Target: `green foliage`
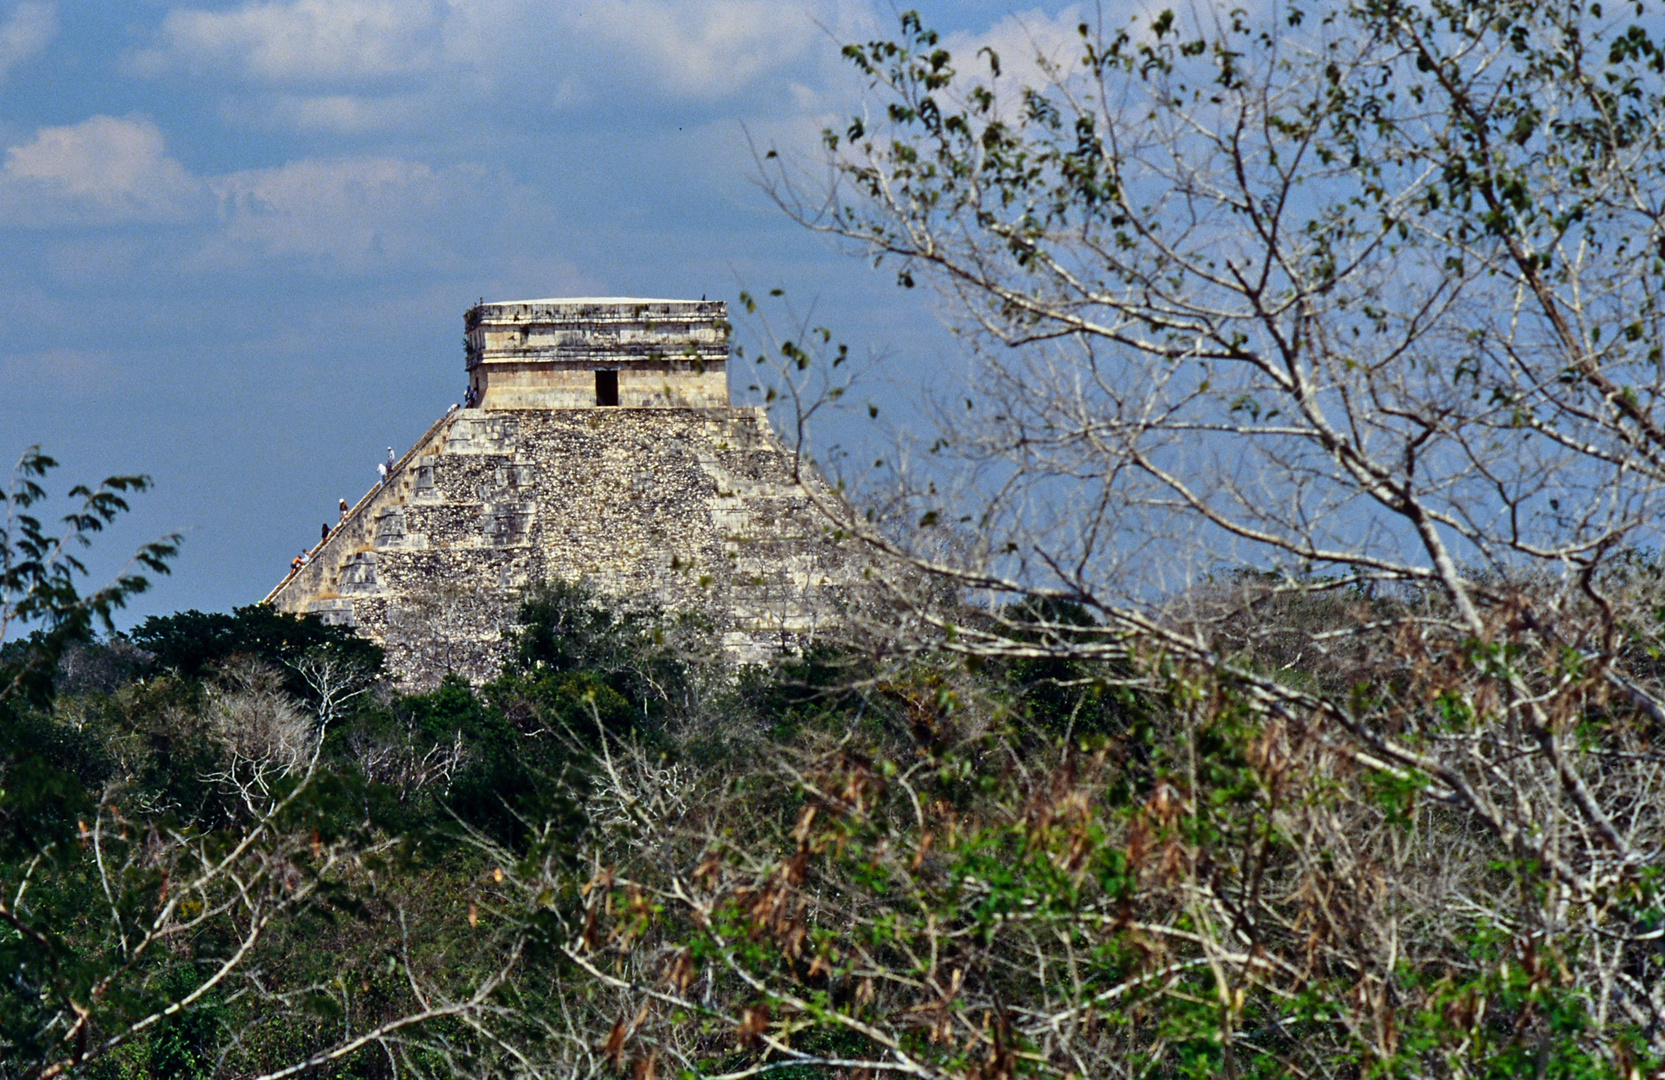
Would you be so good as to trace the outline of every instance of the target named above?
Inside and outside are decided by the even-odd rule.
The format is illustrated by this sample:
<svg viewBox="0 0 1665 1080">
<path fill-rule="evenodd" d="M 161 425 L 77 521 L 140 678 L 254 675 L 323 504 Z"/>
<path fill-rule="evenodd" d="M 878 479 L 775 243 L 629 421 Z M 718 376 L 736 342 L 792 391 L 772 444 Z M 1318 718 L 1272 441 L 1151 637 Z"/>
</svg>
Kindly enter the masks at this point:
<svg viewBox="0 0 1665 1080">
<path fill-rule="evenodd" d="M 433 800 L 429 814 L 455 815 L 462 823 L 510 847 L 521 847 L 535 829 L 559 820 L 563 835 L 572 836 L 582 826 L 566 793 L 585 769 L 589 752 L 605 734 L 618 735 L 657 730 L 673 707 L 685 708 L 695 693 L 695 678 L 672 638 L 687 628 L 669 625 L 658 613 L 604 602 L 585 586 L 559 583 L 531 588 L 518 612 L 513 651 L 499 677 L 478 690 L 452 676 L 431 692 L 402 697 L 391 705 L 392 726 L 419 742 L 436 746 L 452 743 L 463 746 L 464 760 Z"/>
<path fill-rule="evenodd" d="M 163 1020 L 140 1044 L 143 1061 L 141 1074 L 159 1080 L 205 1080 L 217 1073 L 221 1049 L 226 1035 L 223 1025 L 228 1018 L 222 1002 L 215 1000 L 209 1004 Z M 162 980 L 155 991 L 163 1001 L 183 996 L 196 988 L 184 972 L 174 971 Z"/>
<path fill-rule="evenodd" d="M 732 758 L 712 762 L 697 784 L 707 795 L 641 825 L 650 842 L 633 849 L 591 837 L 587 898 L 571 916 L 567 955 L 602 972 L 667 954 L 666 996 L 643 1003 L 633 1054 L 680 1039 L 695 1015 L 775 1036 L 768 1054 L 797 1071 L 900 1058 L 912 1067 L 948 1076 L 1033 1075 L 1099 1075 L 1284 1077 L 1297 1067 L 1314 1075 L 1623 1077 L 1656 1066 L 1643 1030 L 1621 1020 L 1596 1021 L 1589 985 L 1578 986 L 1579 932 L 1542 922 L 1541 866 L 1516 858 L 1454 868 L 1450 816 L 1421 797 L 1423 786 L 1337 772 L 1338 759 L 1255 709 L 1241 688 L 1196 671 L 1175 674 L 1138 708 L 1156 722 L 1123 729 L 1093 754 L 1002 726 L 962 729 L 927 745 L 821 705 L 775 744 L 780 768 Z M 1481 913 L 1419 911 L 1394 899 L 1394 890 L 1458 873 L 1513 912 L 1514 931 Z M 951 689 L 963 712 L 1002 711 L 1011 688 L 981 673 L 944 684 L 940 668 L 891 673 L 888 695 L 912 685 Z M 706 1040 L 699 1068 L 734 1072 L 763 1061 L 761 1035 Z M 659 778 L 650 758 L 621 745 L 623 790 L 652 805 Z M 1396 925 L 1391 949 L 1371 944 L 1386 917 Z M 1391 850 L 1398 860 L 1391 885 L 1374 862 Z M 974 765 L 987 783 L 964 785 L 960 765 Z"/>
<path fill-rule="evenodd" d="M 552 724 L 576 720 L 575 707 L 591 699 L 594 690 L 605 689 L 595 704 L 604 724 L 628 723 L 618 706 L 622 703 L 644 724 L 661 722 L 670 707 L 687 707 L 696 688 L 689 663 L 708 647 L 687 617 L 671 622 L 659 611 L 603 600 L 582 583 L 552 582 L 529 588 L 518 613 L 513 654 L 489 692 L 507 708 L 524 707 L 549 713 Z M 581 728 L 594 728 L 596 716 L 584 717 Z M 573 682 L 562 677 L 575 675 L 583 677 Z"/>
<path fill-rule="evenodd" d="M 1010 640 L 1036 644 L 1040 655 L 1011 659 L 990 675 L 1015 690 L 1017 707 L 1030 725 L 1042 732 L 1067 739 L 1112 737 L 1122 733 L 1146 711 L 1142 697 L 1124 688 L 1131 669 L 1126 665 L 1070 656 L 1072 646 L 1093 641 L 1103 630 L 1082 605 L 1048 598 L 1028 601 L 1009 608 L 1002 616 Z"/>
<path fill-rule="evenodd" d="M 102 778 L 106 761 L 101 746 L 82 732 L 52 723 L 41 707 L 49 703 L 60 663 L 69 650 L 88 639 L 98 624 L 110 629 L 112 614 L 149 587 L 149 580 L 137 570 L 83 596 L 79 586 L 87 571 L 77 553 L 89 546 L 95 536 L 129 509 L 126 496 L 149 489 L 148 476 L 112 476 L 94 488 L 76 484 L 67 494 L 77 505 L 61 519 L 62 533 L 49 532 L 37 510 L 49 498 L 43 482 L 58 462 L 33 447 L 24 452 L 3 495 L 5 520 L 0 523 L 0 640 L 19 627 L 35 627 L 0 646 L 0 858 L 9 861 L 53 852 L 72 832 L 90 804 L 88 788 Z M 137 569 L 167 574 L 169 561 L 177 552 L 177 535 L 143 546 L 133 558 Z"/>
<path fill-rule="evenodd" d="M 362 1029 L 407 1005 L 402 964 L 482 979 L 503 949 L 523 950 L 527 965 L 498 1002 L 527 1038 L 552 1016 L 583 1017 L 583 1045 L 605 1048 L 621 1007 L 595 973 L 641 965 L 660 992 L 612 1055 L 627 1070 L 682 1042 L 704 1070 L 743 1070 L 790 1024 L 791 1075 L 828 1075 L 829 1064 L 903 1056 L 948 1076 L 1065 1075 L 1019 1009 L 1077 1016 L 1071 1039 L 1093 1030 L 1092 1053 L 1148 1062 L 1148 1075 L 1282 1077 L 1291 1061 L 1322 1062 L 1328 1075 L 1620 1077 L 1651 1062 L 1644 1037 L 1624 1029 L 1596 1037 L 1588 999 L 1559 973 L 1579 963 L 1575 944 L 1464 925 L 1396 970 L 1371 969 L 1392 994 L 1359 997 L 1352 915 L 1298 900 L 1312 889 L 1369 891 L 1350 843 L 1378 834 L 1439 849 L 1440 829 L 1414 781 L 1336 773 L 1333 760 L 1254 708 L 1239 686 L 1156 665 L 1046 656 L 971 666 L 932 655 L 888 667 L 829 649 L 744 673 L 708 707 L 739 721 L 721 743 L 656 686 L 700 683 L 643 616 L 607 614 L 599 598 L 571 591 L 527 608 L 522 653 L 499 680 L 478 690 L 453 677 L 429 693 L 383 699 L 346 714 L 305 794 L 273 820 L 274 834 L 293 838 L 284 860 L 313 891 L 272 926 L 260 952 L 260 979 L 288 997 L 212 995 L 97 1058 L 84 1072 L 104 1078 L 254 1071 L 316 1051 L 338 1025 Z M 205 780 L 214 758 L 165 762 L 176 746 L 215 746 L 202 710 L 226 689 L 207 662 L 193 679 L 174 672 L 110 688 L 105 682 L 29 715 L 33 752 L 68 784 L 43 795 L 59 860 L 35 887 L 31 917 L 55 927 L 96 926 L 103 901 L 77 822 L 100 821 L 109 858 L 135 848 L 86 793 L 127 769 L 130 787 L 211 842 L 238 809 Z M 16 1021 L 0 1031 L 19 1056 L 46 1059 L 46 1009 L 109 975 L 116 953 L 77 934 L 0 939 L 0 961 L 32 998 L 8 997 Z M 366 774 L 365 739 L 413 751 L 462 746 L 455 770 L 405 793 Z M 189 991 L 203 967 L 158 965 L 98 1014 L 114 1025 Z M 1270 968 L 1226 958 L 1212 971 L 1193 941 L 1238 948 L 1204 894 L 1245 920 Z M 356 878 L 314 874 L 319 854 L 398 834 L 414 838 L 364 862 Z M 167 876 L 136 862 L 121 886 L 126 920 L 152 918 Z M 1063 640 L 1100 630 L 1078 610 L 1052 605 L 1004 612 Z M 1504 857 L 1485 873 L 1530 912 L 1534 866 Z M 331 1075 L 360 1075 L 381 1057 L 348 1054 Z M 639 824 L 624 825 L 616 784 L 635 794 Z M 1370 828 L 1334 834 L 1325 823 L 1360 814 Z M 12 877 L 30 852 L 13 844 L 0 865 Z M 207 934 L 187 950 L 201 958 L 224 946 Z M 454 1057 L 411 1057 L 443 1071 Z M 593 755 L 606 748 L 613 771 L 598 771 Z"/>
<path fill-rule="evenodd" d="M 103 778 L 106 753 L 95 739 L 55 723 L 37 710 L 22 710 L 0 700 L 0 729 L 4 730 L 0 761 L 0 859 L 8 862 L 50 853 L 75 835 L 75 822 L 85 817 L 95 801 L 97 785 Z"/>
<path fill-rule="evenodd" d="M 459 678 L 450 675 L 434 692 L 402 698 L 394 707 L 424 739 L 440 746 L 457 738 L 466 749 L 466 759 L 429 811 L 433 824 L 442 828 L 451 814 L 468 827 L 479 830 L 508 847 L 521 847 L 534 827 L 553 819 L 570 819 L 572 811 L 562 796 L 561 778 L 573 767 L 572 743 L 561 731 L 533 723 L 517 724 L 506 713 Z M 565 686 L 582 685 L 582 675 L 559 676 Z M 516 712 L 526 716 L 536 715 L 531 707 Z"/>
<path fill-rule="evenodd" d="M 262 604 L 240 607 L 229 613 L 207 613 L 191 610 L 170 615 L 149 617 L 128 635 L 133 643 L 153 655 L 155 666 L 175 671 L 188 678 L 199 678 L 214 667 L 238 656 L 251 656 L 282 668 L 317 650 L 373 674 L 382 671 L 383 657 L 380 648 L 344 627 L 326 625 L 314 614 L 293 615 Z M 291 673 L 288 683 L 292 692 L 303 697 L 310 693 L 304 682 Z"/>
<path fill-rule="evenodd" d="M 136 569 L 83 596 L 78 582 L 87 572 L 77 553 L 91 545 L 93 537 L 129 509 L 127 495 L 146 491 L 152 482 L 144 475 L 111 476 L 95 487 L 75 484 L 67 494 L 77 505 L 61 519 L 62 533 L 49 532 L 36 509 L 49 498 L 42 482 L 58 463 L 34 446 L 24 452 L 2 497 L 4 512 L 0 528 L 0 642 L 0 700 L 45 695 L 59 658 L 70 644 L 86 639 L 97 625 L 112 629 L 111 616 L 131 598 L 148 590 L 150 582 L 142 571 L 165 575 L 180 543 L 177 534 L 142 546 L 133 557 Z M 16 626 L 37 625 L 26 643 L 7 641 Z"/>
<path fill-rule="evenodd" d="M 63 518 L 64 535 L 51 535 L 33 510 L 48 497 L 41 483 L 57 462 L 33 448 L 24 453 L 5 495 L 5 522 L 0 531 L 0 639 L 15 626 L 38 624 L 25 637 L 0 645 L 0 860 L 50 855 L 69 837 L 90 803 L 84 783 L 99 758 L 74 734 L 43 721 L 38 708 L 49 700 L 56 667 L 68 648 L 87 637 L 97 622 L 109 626 L 112 613 L 148 587 L 148 579 L 135 572 L 83 597 L 77 582 L 87 571 L 75 553 L 128 507 L 124 494 L 145 490 L 150 482 L 143 476 L 112 477 L 94 489 L 78 484 L 68 494 L 80 505 Z M 176 536 L 143 547 L 135 558 L 140 567 L 164 574 L 177 546 Z M 22 966 L 39 962 L 45 943 L 20 934 L 16 943 Z"/>
<path fill-rule="evenodd" d="M 825 644 L 817 644 L 799 655 L 785 657 L 773 666 L 749 666 L 739 671 L 733 705 L 761 729 L 784 741 L 804 729 L 830 729 L 852 720 L 869 719 L 868 713 L 875 705 L 875 695 L 860 688 L 882 670 L 863 659 Z M 884 714 L 875 711 L 873 719 Z"/>
</svg>

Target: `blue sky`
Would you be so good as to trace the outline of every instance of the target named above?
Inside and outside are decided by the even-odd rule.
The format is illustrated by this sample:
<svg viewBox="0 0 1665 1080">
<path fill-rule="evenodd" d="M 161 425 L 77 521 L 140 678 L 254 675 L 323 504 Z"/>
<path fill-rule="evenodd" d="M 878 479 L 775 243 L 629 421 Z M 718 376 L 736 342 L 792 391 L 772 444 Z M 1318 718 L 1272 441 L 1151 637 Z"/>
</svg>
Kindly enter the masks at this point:
<svg viewBox="0 0 1665 1080">
<path fill-rule="evenodd" d="M 784 219 L 759 192 L 747 139 L 812 159 L 815 131 L 858 110 L 863 90 L 837 55 L 840 41 L 892 32 L 896 10 L 862 1 L 610 0 L 569 4 L 518 0 L 252 0 L 233 4 L 0 0 L 0 451 L 12 456 L 36 442 L 65 463 L 59 485 L 116 471 L 147 471 L 157 483 L 93 563 L 107 574 L 117 551 L 169 530 L 187 535 L 177 569 L 133 613 L 226 608 L 260 599 L 343 496 L 356 501 L 386 446 L 402 451 L 462 392 L 461 315 L 475 300 L 564 295 L 735 296 L 780 287 L 858 349 L 882 357 L 880 376 L 901 389 L 941 363 L 946 341 L 922 299 Z M 920 5 L 960 49 L 997 41 L 1006 57 L 1075 23 L 1077 8 L 970 1 Z"/>
</svg>

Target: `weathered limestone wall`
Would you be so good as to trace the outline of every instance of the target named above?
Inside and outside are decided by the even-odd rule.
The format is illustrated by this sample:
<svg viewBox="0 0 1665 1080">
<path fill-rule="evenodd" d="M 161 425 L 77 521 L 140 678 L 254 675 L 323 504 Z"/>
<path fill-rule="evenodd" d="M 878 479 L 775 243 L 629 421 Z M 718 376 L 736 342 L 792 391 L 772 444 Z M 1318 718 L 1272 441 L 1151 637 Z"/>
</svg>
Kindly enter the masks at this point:
<svg viewBox="0 0 1665 1080">
<path fill-rule="evenodd" d="M 596 407 L 595 370 L 588 367 L 556 367 L 552 365 L 493 363 L 488 375 L 481 375 L 474 391 L 484 409 L 583 408 Z M 606 368 L 617 373 L 620 408 L 706 408 L 727 406 L 729 400 L 725 370 L 695 370 L 691 364 L 648 363 L 635 367 L 616 361 Z"/>
<path fill-rule="evenodd" d="M 302 569 L 273 591 L 268 600 L 287 612 L 318 612 L 329 622 L 349 624 L 386 647 L 392 669 L 409 686 L 429 686 L 449 670 L 481 682 L 496 673 L 520 589 L 540 580 L 586 580 L 603 592 L 704 613 L 720 630 L 725 651 L 736 660 L 755 661 L 812 637 L 838 615 L 860 573 L 847 550 L 828 532 L 760 408 L 466 409 L 440 420 L 398 464 L 387 483 L 367 496 Z"/>
<path fill-rule="evenodd" d="M 596 372 L 616 373 L 620 406 L 643 408 L 721 408 L 730 404 L 726 375 L 729 327 L 723 302 L 610 298 L 481 303 L 466 314 L 467 367 L 475 402 L 486 409 L 569 408 L 596 406 Z"/>
</svg>

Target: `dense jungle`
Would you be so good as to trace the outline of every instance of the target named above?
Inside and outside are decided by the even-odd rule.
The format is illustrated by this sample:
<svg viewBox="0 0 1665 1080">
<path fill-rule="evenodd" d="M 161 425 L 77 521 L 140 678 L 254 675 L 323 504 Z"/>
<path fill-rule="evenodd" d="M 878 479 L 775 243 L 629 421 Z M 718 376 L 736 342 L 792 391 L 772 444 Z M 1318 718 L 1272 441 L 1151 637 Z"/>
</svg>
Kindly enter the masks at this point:
<svg viewBox="0 0 1665 1080">
<path fill-rule="evenodd" d="M 1160 650 L 1078 658 L 1106 629 L 1078 604 L 1027 600 L 997 612 L 941 607 L 973 636 L 1005 628 L 1006 656 L 825 647 L 738 672 L 713 662 L 706 628 L 560 584 L 528 591 L 502 675 L 479 688 L 454 677 L 422 695 L 392 690 L 376 647 L 343 629 L 257 607 L 149 618 L 126 633 L 93 633 L 95 619 L 143 585 L 136 575 L 82 597 L 62 578 L 37 580 L 23 593 L 41 627 L 5 645 L 0 1022 L 5 1076 L 784 1076 L 1641 1075 L 1657 1066 L 1658 882 L 1646 872 L 1607 882 L 1601 905 L 1578 906 L 1528 845 L 1430 795 L 1431 778 L 1386 770 L 1326 728 L 1321 708 L 1267 707 L 1261 686 Z M 1240 671 L 1272 675 L 1295 693 L 1393 699 L 1407 739 L 1475 728 L 1484 718 L 1462 698 L 1465 666 L 1498 663 L 1481 651 L 1438 661 L 1403 631 L 1431 601 L 1337 588 L 1290 598 L 1260 575 L 1234 574 L 1193 596 Z M 1570 717 L 1639 825 L 1659 812 L 1657 731 L 1559 653 L 1532 657 L 1545 698 Z M 1347 654 L 1305 661 L 1302 642 L 1344 631 Z M 1631 587 L 1657 593 L 1658 564 L 1635 559 Z M 101 488 L 93 515 L 120 511 Z"/>
</svg>

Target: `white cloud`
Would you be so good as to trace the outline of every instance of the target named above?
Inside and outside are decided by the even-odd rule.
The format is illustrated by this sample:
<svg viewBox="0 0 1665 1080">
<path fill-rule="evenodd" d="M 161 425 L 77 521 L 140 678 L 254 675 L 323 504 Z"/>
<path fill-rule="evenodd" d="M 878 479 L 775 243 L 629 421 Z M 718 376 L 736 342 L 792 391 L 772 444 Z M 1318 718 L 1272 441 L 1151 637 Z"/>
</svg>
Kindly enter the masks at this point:
<svg viewBox="0 0 1665 1080">
<path fill-rule="evenodd" d="M 222 70 L 244 78 L 267 83 L 351 81 L 406 75 L 431 69 L 439 54 L 439 31 L 448 6 L 437 0 L 254 0 L 227 11 L 174 8 L 164 17 L 157 45 L 133 56 L 133 65 L 142 72 Z"/>
<path fill-rule="evenodd" d="M 181 163 L 167 154 L 162 131 L 149 119 L 96 116 L 75 125 L 40 128 L 30 142 L 8 148 L 0 177 L 0 219 L 12 225 L 44 225 L 122 221 L 181 220 L 199 207 L 204 188 Z"/>
<path fill-rule="evenodd" d="M 655 98 L 706 103 L 729 99 L 766 79 L 819 82 L 818 71 L 838 61 L 827 32 L 835 36 L 875 25 L 870 0 L 592 0 L 582 5 L 535 0 L 245 0 L 226 10 L 175 8 L 166 14 L 152 46 L 129 57 L 130 66 L 144 74 L 217 72 L 249 85 L 257 97 L 233 112 L 298 128 L 355 133 L 396 124 L 465 101 L 518 99 L 557 109 L 606 102 L 632 107 Z M 400 95 L 364 97 L 366 86 L 393 82 Z M 312 91 L 262 100 L 259 89 Z M 787 97 L 778 93 L 764 102 L 769 109 Z"/>
<path fill-rule="evenodd" d="M 392 127 L 423 112 L 421 99 L 406 95 L 372 96 L 340 94 L 310 96 L 280 95 L 271 102 L 266 115 L 269 120 L 282 126 L 304 131 L 314 131 L 351 135 Z"/>
<path fill-rule="evenodd" d="M 950 34 L 945 43 L 955 59 L 955 66 L 961 75 L 994 84 L 997 93 L 1005 92 L 1013 97 L 1004 105 L 1015 106 L 1018 87 L 1043 87 L 1057 77 L 1079 76 L 1085 46 L 1077 28 L 1085 19 L 1081 7 L 1073 5 L 1053 15 L 1037 10 L 1009 15 L 984 32 L 977 34 Z M 982 50 L 989 49 L 1000 59 L 1001 77 L 989 80 L 989 58 Z"/>
<path fill-rule="evenodd" d="M 568 22 L 568 27 L 599 44 L 611 45 L 613 56 L 605 69 L 648 84 L 655 83 L 673 95 L 707 100 L 728 97 L 767 72 L 789 67 L 800 58 L 819 32 L 807 7 L 768 0 L 710 0 L 701 4 L 663 0 L 603 0 Z M 582 56 L 580 49 L 562 58 L 569 62 Z"/>
<path fill-rule="evenodd" d="M 468 219 L 469 194 L 483 185 L 481 171 L 465 167 L 437 170 L 425 164 L 388 157 L 329 159 L 304 159 L 278 167 L 232 173 L 209 181 L 218 202 L 220 229 L 205 247 L 204 256 L 209 263 L 243 264 L 264 259 L 294 257 L 318 260 L 348 270 L 442 258 Z"/>
<path fill-rule="evenodd" d="M 57 35 L 59 27 L 55 3 L 28 0 L 16 5 L 0 27 L 0 79 L 4 79 L 12 68 L 40 53 Z"/>
<path fill-rule="evenodd" d="M 473 165 L 439 167 L 391 156 L 304 158 L 275 167 L 238 171 L 216 176 L 195 176 L 168 153 L 162 131 L 149 119 L 96 116 L 73 126 L 40 128 L 31 139 L 8 149 L 0 169 L 0 225 L 27 227 L 173 222 L 190 227 L 180 238 L 197 252 L 194 261 L 202 267 L 242 268 L 276 260 L 304 259 L 326 267 L 355 272 L 398 266 L 440 265 L 479 230 L 480 214 L 489 217 L 522 196 L 517 190 Z M 520 205 L 515 210 L 521 219 L 536 221 L 537 206 Z"/>
<path fill-rule="evenodd" d="M 591 0 L 583 5 L 558 5 L 536 0 L 457 0 L 454 23 L 447 32 L 449 58 L 474 65 L 487 78 L 508 69 L 520 83 L 559 87 L 555 100 L 588 101 L 599 86 L 628 101 L 661 96 L 683 101 L 712 102 L 731 98 L 768 80 L 817 81 L 830 58 L 836 64 L 835 38 L 876 26 L 871 0 Z M 516 35 L 505 34 L 508 25 L 520 29 Z"/>
</svg>

